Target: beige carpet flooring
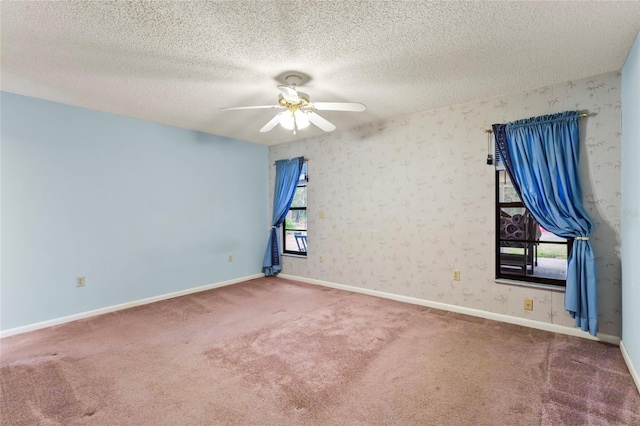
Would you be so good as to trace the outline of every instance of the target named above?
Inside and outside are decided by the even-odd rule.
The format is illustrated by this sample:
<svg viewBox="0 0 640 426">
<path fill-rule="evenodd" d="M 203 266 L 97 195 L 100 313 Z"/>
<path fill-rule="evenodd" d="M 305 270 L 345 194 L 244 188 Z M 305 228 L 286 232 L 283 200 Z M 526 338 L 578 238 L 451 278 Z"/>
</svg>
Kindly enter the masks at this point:
<svg viewBox="0 0 640 426">
<path fill-rule="evenodd" d="M 640 425 L 640 397 L 617 347 L 582 339 L 276 278 L 264 278 L 1 339 L 1 421 L 3 425 L 589 425 Z"/>
</svg>

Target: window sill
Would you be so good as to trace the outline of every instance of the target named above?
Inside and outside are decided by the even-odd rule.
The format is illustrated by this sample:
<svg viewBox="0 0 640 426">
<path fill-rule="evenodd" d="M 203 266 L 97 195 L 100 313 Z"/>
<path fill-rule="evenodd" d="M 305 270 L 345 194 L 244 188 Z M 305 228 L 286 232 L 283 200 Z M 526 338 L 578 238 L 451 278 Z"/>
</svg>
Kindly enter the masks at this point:
<svg viewBox="0 0 640 426">
<path fill-rule="evenodd" d="M 499 284 L 510 285 L 525 287 L 535 288 L 539 289 L 555 291 L 564 293 L 566 288 L 564 287 L 547 284 L 538 283 L 521 281 L 514 280 L 501 278 L 496 278 L 495 282 Z"/>
<path fill-rule="evenodd" d="M 306 259 L 307 257 L 307 255 L 302 255 L 287 253 L 283 253 L 280 255 L 284 256 L 297 258 L 301 258 Z"/>
</svg>

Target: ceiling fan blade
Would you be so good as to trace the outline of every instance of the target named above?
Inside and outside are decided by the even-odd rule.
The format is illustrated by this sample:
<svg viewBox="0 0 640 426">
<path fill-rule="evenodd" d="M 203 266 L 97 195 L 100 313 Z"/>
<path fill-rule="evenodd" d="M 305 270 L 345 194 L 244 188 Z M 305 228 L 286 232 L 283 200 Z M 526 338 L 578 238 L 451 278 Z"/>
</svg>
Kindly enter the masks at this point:
<svg viewBox="0 0 640 426">
<path fill-rule="evenodd" d="M 326 132 L 330 132 L 336 129 L 336 126 L 314 112 L 307 112 L 306 115 L 309 121 L 318 127 Z"/>
<path fill-rule="evenodd" d="M 260 132 L 267 132 L 272 130 L 279 122 L 279 114 L 278 114 L 272 118 L 269 122 L 260 129 Z"/>
<path fill-rule="evenodd" d="M 285 108 L 280 105 L 266 105 L 262 106 L 254 106 L 236 107 L 220 108 L 220 110 L 239 110 L 260 109 L 266 109 Z"/>
<path fill-rule="evenodd" d="M 281 93 L 284 99 L 291 102 L 298 102 L 299 100 L 298 92 L 294 89 L 288 86 L 284 85 L 280 85 L 278 86 L 277 86 Z"/>
<path fill-rule="evenodd" d="M 311 106 L 317 110 L 322 111 L 342 111 L 361 112 L 366 110 L 366 106 L 361 103 L 352 103 L 330 102 L 312 102 Z"/>
</svg>

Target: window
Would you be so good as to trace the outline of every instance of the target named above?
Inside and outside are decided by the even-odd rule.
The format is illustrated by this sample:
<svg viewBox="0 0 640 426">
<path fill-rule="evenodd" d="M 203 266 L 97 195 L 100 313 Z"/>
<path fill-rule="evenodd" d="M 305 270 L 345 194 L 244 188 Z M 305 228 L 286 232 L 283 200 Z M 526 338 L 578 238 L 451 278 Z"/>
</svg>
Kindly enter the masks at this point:
<svg viewBox="0 0 640 426">
<path fill-rule="evenodd" d="M 287 214 L 283 228 L 283 253 L 307 256 L 307 163 L 305 162 L 303 166 L 292 204 Z"/>
<path fill-rule="evenodd" d="M 572 241 L 557 236 L 544 229 L 535 219 L 524 205 L 515 190 L 506 171 L 498 166 L 496 172 L 496 277 L 562 286 L 566 286 L 567 259 L 571 249 Z"/>
</svg>

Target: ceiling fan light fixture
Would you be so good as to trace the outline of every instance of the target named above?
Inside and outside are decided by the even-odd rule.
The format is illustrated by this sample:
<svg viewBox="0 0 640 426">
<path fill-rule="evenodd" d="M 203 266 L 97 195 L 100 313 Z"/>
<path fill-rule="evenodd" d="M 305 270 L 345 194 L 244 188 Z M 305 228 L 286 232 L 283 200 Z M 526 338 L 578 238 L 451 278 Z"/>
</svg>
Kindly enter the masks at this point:
<svg viewBox="0 0 640 426">
<path fill-rule="evenodd" d="M 293 116 L 290 111 L 284 111 L 278 114 L 278 120 L 281 126 L 289 130 L 293 130 L 294 126 Z"/>
<path fill-rule="evenodd" d="M 309 126 L 310 125 L 310 121 L 308 120 L 307 115 L 303 112 L 299 110 L 298 110 L 294 113 L 295 117 L 296 124 L 298 128 L 299 129 L 303 129 Z"/>
<path fill-rule="evenodd" d="M 289 130 L 295 130 L 296 127 L 299 130 L 308 127 L 310 123 L 305 113 L 297 109 L 293 115 L 290 111 L 284 111 L 278 114 L 278 120 L 281 126 Z M 295 127 L 294 124 L 294 116 L 295 118 Z"/>
</svg>

